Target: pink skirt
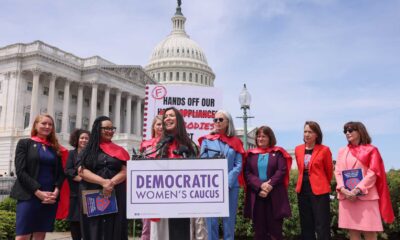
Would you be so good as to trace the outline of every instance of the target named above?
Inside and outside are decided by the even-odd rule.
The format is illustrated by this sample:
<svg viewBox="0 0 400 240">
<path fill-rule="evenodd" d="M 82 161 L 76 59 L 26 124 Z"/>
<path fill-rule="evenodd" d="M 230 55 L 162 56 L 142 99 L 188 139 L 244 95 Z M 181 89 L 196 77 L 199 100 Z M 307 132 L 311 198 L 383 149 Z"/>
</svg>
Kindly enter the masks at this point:
<svg viewBox="0 0 400 240">
<path fill-rule="evenodd" d="M 339 200 L 339 217 L 338 222 L 339 228 L 352 229 L 354 230 L 379 232 L 383 231 L 383 227 L 380 214 L 379 207 L 379 200 L 357 200 L 353 202 L 349 200 L 345 199 L 343 200 Z"/>
</svg>

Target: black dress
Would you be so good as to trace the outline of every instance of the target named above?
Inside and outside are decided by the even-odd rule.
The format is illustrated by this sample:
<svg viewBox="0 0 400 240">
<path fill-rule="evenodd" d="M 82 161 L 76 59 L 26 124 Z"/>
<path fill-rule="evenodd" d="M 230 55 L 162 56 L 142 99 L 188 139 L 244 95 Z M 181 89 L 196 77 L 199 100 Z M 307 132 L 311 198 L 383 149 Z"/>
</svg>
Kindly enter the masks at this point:
<svg viewBox="0 0 400 240">
<path fill-rule="evenodd" d="M 81 227 L 84 240 L 106 240 L 110 239 L 117 240 L 128 240 L 128 230 L 126 214 L 126 183 L 125 181 L 114 186 L 117 201 L 118 209 L 117 213 L 110 214 L 93 217 L 88 217 L 81 212 Z M 120 172 L 122 166 L 126 164 L 125 162 L 112 157 L 100 151 L 96 164 L 95 169 L 88 168 L 90 171 L 106 179 L 110 179 Z M 83 180 L 80 183 L 80 195 L 82 190 L 86 190 L 103 189 L 100 185 L 87 182 Z M 79 202 L 82 206 L 82 201 Z"/>
<path fill-rule="evenodd" d="M 70 189 L 70 195 L 69 210 L 67 220 L 70 221 L 79 222 L 80 220 L 80 210 L 78 194 L 79 190 L 79 182 L 74 181 L 73 178 L 74 178 L 78 175 L 77 168 L 78 168 L 77 161 L 77 150 L 70 150 L 69 153 L 67 163 L 66 162 L 65 174 L 68 180 Z"/>
</svg>

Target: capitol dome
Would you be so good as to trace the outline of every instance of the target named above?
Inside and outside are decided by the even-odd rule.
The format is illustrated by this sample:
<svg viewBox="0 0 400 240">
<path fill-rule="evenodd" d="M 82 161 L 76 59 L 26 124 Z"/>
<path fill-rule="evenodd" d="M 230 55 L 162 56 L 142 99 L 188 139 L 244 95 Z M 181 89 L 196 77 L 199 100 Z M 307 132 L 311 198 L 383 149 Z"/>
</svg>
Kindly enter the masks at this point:
<svg viewBox="0 0 400 240">
<path fill-rule="evenodd" d="M 194 41 L 186 34 L 184 25 L 186 20 L 181 11 L 179 3 L 175 14 L 172 18 L 173 28 L 169 35 L 155 47 L 150 57 L 150 62 L 145 68 L 149 75 L 162 84 L 183 84 L 203 86 L 214 86 L 215 75 L 212 70 L 208 65 L 206 57 L 203 51 L 195 41 Z"/>
</svg>

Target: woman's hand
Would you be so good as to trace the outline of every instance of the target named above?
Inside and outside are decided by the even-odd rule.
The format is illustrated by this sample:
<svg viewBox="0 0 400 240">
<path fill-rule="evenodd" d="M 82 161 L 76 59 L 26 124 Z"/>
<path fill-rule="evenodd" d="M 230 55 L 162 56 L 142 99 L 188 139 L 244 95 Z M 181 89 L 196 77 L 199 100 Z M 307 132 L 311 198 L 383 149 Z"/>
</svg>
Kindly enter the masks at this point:
<svg viewBox="0 0 400 240">
<path fill-rule="evenodd" d="M 36 198 L 37 197 L 41 200 L 43 204 L 54 204 L 56 201 L 56 197 L 53 196 L 53 192 L 42 191 L 40 190 L 36 190 L 34 194 L 35 194 Z"/>
<path fill-rule="evenodd" d="M 115 185 L 114 186 L 114 182 L 109 179 L 105 179 L 104 183 L 102 185 L 103 189 L 103 193 L 104 197 L 108 197 L 112 195 L 111 194 Z"/>
<path fill-rule="evenodd" d="M 262 190 L 268 193 L 271 191 L 272 191 L 273 187 L 269 184 L 271 181 L 271 179 L 266 182 L 262 183 L 261 188 Z"/>
<path fill-rule="evenodd" d="M 267 192 L 263 190 L 261 190 L 258 195 L 262 198 L 266 198 L 268 196 L 268 192 Z"/>
<path fill-rule="evenodd" d="M 340 190 L 341 193 L 345 195 L 345 198 L 351 200 L 351 201 L 355 201 L 356 199 L 356 194 L 353 193 L 355 192 L 347 190 L 345 187 L 342 187 Z"/>
</svg>

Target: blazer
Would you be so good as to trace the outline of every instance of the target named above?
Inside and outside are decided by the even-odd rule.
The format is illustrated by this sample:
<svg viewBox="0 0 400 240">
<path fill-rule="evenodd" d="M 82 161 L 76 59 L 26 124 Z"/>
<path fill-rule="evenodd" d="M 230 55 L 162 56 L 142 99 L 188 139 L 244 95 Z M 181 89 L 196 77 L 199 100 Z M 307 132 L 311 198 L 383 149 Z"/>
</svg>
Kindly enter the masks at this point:
<svg viewBox="0 0 400 240">
<path fill-rule="evenodd" d="M 344 170 L 361 168 L 363 175 L 363 179 L 355 187 L 359 188 L 364 195 L 358 196 L 356 197 L 360 200 L 374 200 L 379 199 L 379 196 L 377 188 L 375 184 L 377 177 L 375 173 L 370 169 L 366 166 L 361 163 L 356 157 L 351 154 L 348 147 L 344 147 L 339 150 L 339 153 L 335 167 L 335 176 L 337 183 L 336 189 L 338 193 L 338 200 L 346 199 L 344 195 L 339 192 L 340 188 L 344 186 L 342 172 Z"/>
<path fill-rule="evenodd" d="M 242 155 L 238 152 L 237 152 L 227 144 L 219 140 L 213 140 L 203 139 L 200 152 L 200 158 L 210 158 L 223 156 L 227 158 L 228 162 L 228 183 L 229 189 L 234 188 L 238 188 L 239 184 L 238 177 L 242 170 Z"/>
<path fill-rule="evenodd" d="M 10 196 L 18 200 L 29 200 L 34 194 L 36 190 L 40 189 L 41 185 L 37 180 L 38 177 L 40 164 L 39 163 L 40 159 L 38 149 L 38 143 L 29 138 L 18 140 L 16 149 L 15 160 L 15 166 L 17 178 L 13 186 L 11 191 Z M 60 155 L 58 156 L 54 170 L 55 181 L 54 185 L 61 190 L 61 186 L 64 180 L 64 175 L 62 163 Z"/>
<path fill-rule="evenodd" d="M 274 187 L 267 197 L 271 199 L 273 215 L 274 219 L 280 219 L 291 216 L 291 212 L 287 190 L 284 184 L 284 179 L 286 174 L 287 166 L 286 160 L 280 152 L 270 152 L 267 167 L 267 181 L 271 179 L 270 185 Z M 244 216 L 253 219 L 253 211 L 256 198 L 261 189 L 261 184 L 264 182 L 259 179 L 258 166 L 258 154 L 249 153 L 246 163 L 244 172 L 247 187 L 244 210 Z"/>
<path fill-rule="evenodd" d="M 318 195 L 330 193 L 331 191 L 330 183 L 333 176 L 333 167 L 332 154 L 329 147 L 323 145 L 317 144 L 314 147 L 310 161 L 309 174 L 310 183 L 313 194 Z M 305 144 L 301 144 L 295 148 L 295 155 L 298 168 L 298 179 L 296 187 L 296 192 L 299 193 L 301 192 L 304 170 L 304 162 L 305 148 Z"/>
</svg>

